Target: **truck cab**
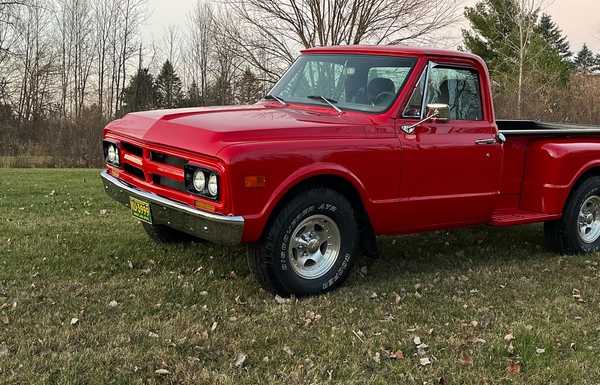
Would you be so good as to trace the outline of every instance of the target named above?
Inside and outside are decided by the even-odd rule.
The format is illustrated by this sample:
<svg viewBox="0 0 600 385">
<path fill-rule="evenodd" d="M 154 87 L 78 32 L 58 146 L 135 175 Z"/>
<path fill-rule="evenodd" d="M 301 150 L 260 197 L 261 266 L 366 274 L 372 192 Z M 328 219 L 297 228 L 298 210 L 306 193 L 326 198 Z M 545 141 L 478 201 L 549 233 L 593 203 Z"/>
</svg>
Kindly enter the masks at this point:
<svg viewBox="0 0 600 385">
<path fill-rule="evenodd" d="M 467 53 L 433 49 L 399 47 L 345 46 L 306 49 L 264 99 L 253 105 L 137 112 L 110 123 L 104 130 L 104 151 L 107 163 L 101 177 L 110 196 L 127 206 L 152 238 L 163 243 L 193 238 L 226 244 L 247 243 L 249 261 L 260 284 L 278 294 L 310 295 L 332 290 L 346 279 L 357 254 L 377 255 L 375 236 L 383 234 L 402 234 L 480 224 L 499 226 L 544 222 L 546 245 L 562 253 L 592 252 L 600 247 L 600 128 L 568 126 L 525 121 L 495 121 L 488 69 L 481 58 Z"/>
</svg>

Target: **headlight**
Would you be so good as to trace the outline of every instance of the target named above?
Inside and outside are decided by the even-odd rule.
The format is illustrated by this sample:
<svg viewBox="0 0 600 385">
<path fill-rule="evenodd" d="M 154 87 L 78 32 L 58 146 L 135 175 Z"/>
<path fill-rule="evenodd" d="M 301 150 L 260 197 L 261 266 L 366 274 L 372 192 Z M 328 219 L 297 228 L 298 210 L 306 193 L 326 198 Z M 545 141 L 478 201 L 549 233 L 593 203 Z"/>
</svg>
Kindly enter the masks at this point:
<svg viewBox="0 0 600 385">
<path fill-rule="evenodd" d="M 191 193 L 211 200 L 215 200 L 219 199 L 220 190 L 219 185 L 219 176 L 217 172 L 213 170 L 192 164 L 186 164 L 184 167 L 184 178 L 186 191 Z"/>
<path fill-rule="evenodd" d="M 218 179 L 216 175 L 215 174 L 211 174 L 209 178 L 208 186 L 208 190 L 211 196 L 216 197 L 218 194 Z"/>
<path fill-rule="evenodd" d="M 108 149 L 108 160 L 110 163 L 114 163 L 117 161 L 117 157 L 118 157 L 116 149 L 114 145 L 110 145 Z"/>
<path fill-rule="evenodd" d="M 117 144 L 109 141 L 104 141 L 104 153 L 106 162 L 114 166 L 118 167 L 120 164 L 119 149 Z"/>
<path fill-rule="evenodd" d="M 194 189 L 198 192 L 202 192 L 205 190 L 206 184 L 206 180 L 204 172 L 202 170 L 198 170 L 194 172 L 193 179 L 193 185 Z"/>
</svg>

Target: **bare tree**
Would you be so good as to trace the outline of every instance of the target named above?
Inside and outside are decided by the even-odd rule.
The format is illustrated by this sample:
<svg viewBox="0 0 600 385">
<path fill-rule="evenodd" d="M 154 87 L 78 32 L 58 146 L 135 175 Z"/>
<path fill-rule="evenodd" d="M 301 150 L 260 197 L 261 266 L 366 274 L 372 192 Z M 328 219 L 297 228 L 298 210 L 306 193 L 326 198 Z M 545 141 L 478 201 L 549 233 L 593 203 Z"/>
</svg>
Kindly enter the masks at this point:
<svg viewBox="0 0 600 385">
<path fill-rule="evenodd" d="M 51 25 L 49 10 L 41 0 L 32 0 L 28 7 L 24 10 L 18 20 L 16 27 L 19 34 L 19 41 L 15 49 L 16 64 L 21 72 L 18 102 L 16 107 L 18 119 L 22 121 L 37 120 L 41 119 L 46 111 L 50 100 L 50 88 L 51 76 L 54 60 L 51 44 L 49 30 Z"/>
<path fill-rule="evenodd" d="M 229 0 L 229 6 L 244 25 L 233 30 L 224 31 L 232 41 L 236 42 L 250 63 L 264 72 L 272 76 L 280 73 L 280 69 L 265 68 L 259 53 L 265 53 L 287 65 L 295 58 L 297 49 L 318 46 L 367 43 L 380 44 L 397 44 L 405 41 L 418 39 L 448 26 L 457 20 L 457 1 L 441 0 Z"/>
<path fill-rule="evenodd" d="M 179 57 L 179 44 L 181 36 L 180 30 L 177 25 L 169 25 L 164 32 L 162 41 L 162 45 L 166 51 L 164 55 L 172 64 L 175 68 L 177 66 Z"/>
<path fill-rule="evenodd" d="M 110 42 L 111 32 L 115 27 L 118 15 L 117 12 L 117 4 L 115 0 L 95 0 L 94 9 L 94 25 L 96 36 L 96 64 L 97 86 L 97 102 L 100 115 L 102 116 L 105 111 L 104 107 L 105 103 L 105 92 L 107 77 L 108 60 L 110 52 Z"/>
<path fill-rule="evenodd" d="M 188 30 L 187 45 L 182 54 L 184 65 L 184 78 L 190 80 L 186 82 L 188 87 L 193 83 L 197 84 L 200 91 L 201 99 L 205 99 L 208 92 L 210 58 L 213 51 L 214 45 L 212 45 L 215 22 L 215 17 L 213 7 L 209 4 L 201 0 L 197 0 L 193 9 L 188 19 Z"/>
<path fill-rule="evenodd" d="M 517 117 L 521 119 L 522 113 L 524 80 L 524 76 L 526 61 L 530 59 L 530 52 L 533 38 L 542 1 L 538 0 L 519 0 L 519 11 L 516 16 L 518 37 L 517 44 L 512 47 L 517 56 L 518 74 L 517 97 Z"/>
</svg>

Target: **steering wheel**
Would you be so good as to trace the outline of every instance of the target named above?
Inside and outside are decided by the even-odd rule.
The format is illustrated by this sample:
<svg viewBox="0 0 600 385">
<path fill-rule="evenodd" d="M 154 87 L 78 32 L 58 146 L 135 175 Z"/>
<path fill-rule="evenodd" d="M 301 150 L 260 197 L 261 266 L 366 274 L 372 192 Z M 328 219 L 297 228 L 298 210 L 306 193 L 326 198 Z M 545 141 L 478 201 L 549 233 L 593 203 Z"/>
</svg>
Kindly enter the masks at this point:
<svg viewBox="0 0 600 385">
<path fill-rule="evenodd" d="M 373 100 L 372 103 L 373 106 L 378 106 L 384 104 L 381 102 L 384 102 L 395 97 L 395 94 L 391 92 L 387 91 L 383 91 L 383 92 L 377 94 Z"/>
</svg>

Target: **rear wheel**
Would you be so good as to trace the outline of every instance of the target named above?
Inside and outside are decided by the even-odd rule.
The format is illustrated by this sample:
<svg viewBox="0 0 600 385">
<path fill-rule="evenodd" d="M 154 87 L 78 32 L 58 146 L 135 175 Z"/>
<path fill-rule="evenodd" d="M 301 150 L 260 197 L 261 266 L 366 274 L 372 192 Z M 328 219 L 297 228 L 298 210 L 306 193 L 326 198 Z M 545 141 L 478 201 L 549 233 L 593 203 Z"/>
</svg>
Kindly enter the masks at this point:
<svg viewBox="0 0 600 385">
<path fill-rule="evenodd" d="M 145 231 L 150 238 L 157 243 L 177 243 L 184 242 L 199 241 L 199 239 L 187 234 L 163 225 L 153 225 L 143 222 L 142 223 L 143 227 Z"/>
<path fill-rule="evenodd" d="M 316 188 L 295 197 L 282 208 L 269 226 L 262 242 L 249 247 L 248 256 L 250 266 L 258 280 L 265 289 L 281 295 L 295 294 L 300 296 L 322 293 L 333 289 L 338 286 L 347 278 L 353 262 L 353 258 L 357 244 L 358 232 L 353 208 L 346 198 L 333 190 L 325 188 Z"/>
<path fill-rule="evenodd" d="M 600 177 L 596 176 L 587 179 L 576 188 L 571 195 L 567 203 L 563 216 L 560 220 L 546 223 L 544 227 L 546 245 L 553 250 L 566 254 L 592 253 L 600 250 Z"/>
</svg>

